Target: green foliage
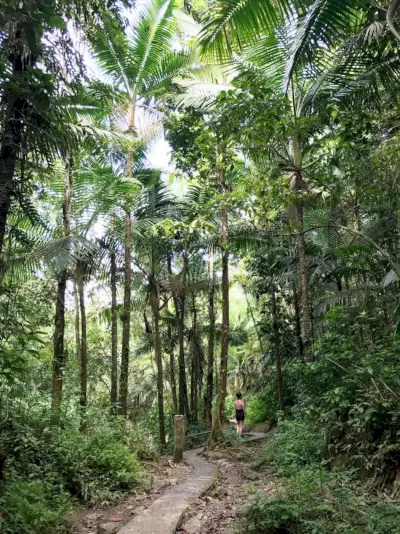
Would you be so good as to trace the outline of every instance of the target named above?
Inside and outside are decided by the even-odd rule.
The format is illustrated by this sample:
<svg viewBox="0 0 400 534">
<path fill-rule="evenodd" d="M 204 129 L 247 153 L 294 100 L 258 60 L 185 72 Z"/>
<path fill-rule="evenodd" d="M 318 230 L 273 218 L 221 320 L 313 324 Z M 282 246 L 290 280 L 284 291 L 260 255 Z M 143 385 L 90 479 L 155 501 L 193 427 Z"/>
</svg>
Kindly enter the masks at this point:
<svg viewBox="0 0 400 534">
<path fill-rule="evenodd" d="M 399 533 L 398 520 L 399 509 L 395 504 L 369 502 L 367 496 L 362 494 L 357 487 L 353 487 L 348 476 L 332 474 L 316 469 L 297 472 L 289 481 L 285 493 L 272 498 L 264 496 L 253 501 L 246 509 L 246 518 L 241 527 L 250 533 L 271 534 L 322 534 L 326 533 L 345 534 L 356 534 L 369 533 L 384 534 L 388 532 Z"/>
<path fill-rule="evenodd" d="M 55 491 L 55 487 L 46 482 L 34 479 L 19 478 L 15 477 L 7 481 L 7 489 L 0 488 L 0 505 L 3 515 L 0 525 L 0 532 L 7 534 L 46 534 L 50 533 L 59 534 L 67 532 L 67 523 L 63 518 L 71 509 L 71 500 L 69 494 L 65 491 Z"/>
<path fill-rule="evenodd" d="M 274 439 L 269 442 L 265 448 L 264 452 L 266 460 L 273 461 L 276 465 L 278 470 L 283 474 L 288 475 L 294 470 L 306 465 L 317 464 L 321 461 L 321 457 L 326 440 L 324 429 L 316 428 L 314 429 L 304 422 L 295 420 L 281 420 L 279 426 L 279 430 Z"/>
<path fill-rule="evenodd" d="M 349 534 L 398 532 L 397 518 L 399 511 L 397 505 L 372 500 L 355 481 L 354 473 L 342 471 L 327 471 L 319 460 L 323 447 L 323 436 L 305 424 L 294 421 L 283 422 L 281 430 L 266 447 L 264 459 L 273 460 L 279 473 L 288 476 L 285 485 L 273 496 L 264 495 L 257 498 L 245 508 L 245 518 L 240 528 L 251 533 L 280 534 L 322 534 L 326 532 Z"/>
<path fill-rule="evenodd" d="M 128 447 L 120 441 L 120 436 L 111 433 L 107 433 L 104 427 L 100 433 L 95 433 L 84 440 L 79 432 L 71 430 L 67 433 L 63 432 L 53 445 L 57 468 L 70 492 L 88 504 L 105 503 L 111 503 L 121 498 L 123 493 L 137 486 L 143 479 L 143 473 L 135 454 L 129 451 Z"/>
</svg>

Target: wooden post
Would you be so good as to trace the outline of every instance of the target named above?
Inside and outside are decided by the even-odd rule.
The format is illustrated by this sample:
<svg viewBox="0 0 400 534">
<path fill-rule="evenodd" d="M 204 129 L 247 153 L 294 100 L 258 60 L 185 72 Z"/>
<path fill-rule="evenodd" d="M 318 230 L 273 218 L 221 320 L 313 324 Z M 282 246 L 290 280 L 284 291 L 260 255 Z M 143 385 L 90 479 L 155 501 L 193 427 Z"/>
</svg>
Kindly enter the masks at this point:
<svg viewBox="0 0 400 534">
<path fill-rule="evenodd" d="M 184 415 L 175 415 L 174 418 L 174 461 L 177 462 L 181 461 L 183 458 L 183 453 L 185 437 L 184 420 Z"/>
</svg>

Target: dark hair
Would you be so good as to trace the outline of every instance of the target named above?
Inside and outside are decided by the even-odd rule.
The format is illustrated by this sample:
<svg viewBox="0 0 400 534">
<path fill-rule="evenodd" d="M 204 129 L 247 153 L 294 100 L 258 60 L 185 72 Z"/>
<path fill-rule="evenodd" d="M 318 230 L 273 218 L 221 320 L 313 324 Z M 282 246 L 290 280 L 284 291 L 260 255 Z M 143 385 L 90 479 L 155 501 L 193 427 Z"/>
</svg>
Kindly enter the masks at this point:
<svg viewBox="0 0 400 534">
<path fill-rule="evenodd" d="M 236 395 L 237 399 L 241 399 L 242 398 L 242 394 L 243 393 L 240 392 L 236 393 Z"/>
</svg>

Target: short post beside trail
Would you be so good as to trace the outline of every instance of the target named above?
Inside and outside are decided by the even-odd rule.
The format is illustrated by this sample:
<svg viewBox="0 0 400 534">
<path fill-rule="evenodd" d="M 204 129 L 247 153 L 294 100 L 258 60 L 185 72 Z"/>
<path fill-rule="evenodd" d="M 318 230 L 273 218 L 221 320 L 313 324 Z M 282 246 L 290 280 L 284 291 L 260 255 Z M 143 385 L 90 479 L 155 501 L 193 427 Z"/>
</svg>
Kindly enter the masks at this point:
<svg viewBox="0 0 400 534">
<path fill-rule="evenodd" d="M 174 418 L 174 461 L 178 462 L 182 460 L 183 458 L 184 443 L 185 439 L 184 416 L 182 415 L 175 415 Z"/>
</svg>

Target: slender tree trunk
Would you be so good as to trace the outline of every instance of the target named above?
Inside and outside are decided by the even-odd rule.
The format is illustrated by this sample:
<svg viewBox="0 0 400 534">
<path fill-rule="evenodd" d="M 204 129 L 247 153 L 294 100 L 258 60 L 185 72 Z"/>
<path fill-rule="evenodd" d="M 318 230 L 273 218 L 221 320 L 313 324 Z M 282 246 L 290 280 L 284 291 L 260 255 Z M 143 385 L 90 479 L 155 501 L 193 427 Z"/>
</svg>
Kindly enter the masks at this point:
<svg viewBox="0 0 400 534">
<path fill-rule="evenodd" d="M 179 345 L 179 374 L 178 378 L 179 382 L 179 393 L 178 404 L 180 415 L 185 414 L 188 418 L 190 415 L 186 375 L 185 360 L 185 345 L 184 341 L 185 319 L 186 284 L 188 259 L 186 251 L 183 252 L 183 258 L 182 285 L 179 298 L 179 312 L 177 312 L 179 323 L 178 339 Z"/>
<path fill-rule="evenodd" d="M 121 361 L 120 384 L 120 392 L 119 405 L 120 415 L 127 416 L 128 390 L 129 366 L 130 344 L 130 329 L 131 307 L 131 221 L 130 211 L 128 210 L 125 217 L 125 256 L 124 279 L 124 301 L 122 333 L 122 348 Z"/>
<path fill-rule="evenodd" d="M 209 281 L 208 304 L 208 313 L 209 325 L 208 342 L 207 377 L 205 407 L 205 412 L 206 422 L 209 427 L 212 423 L 212 402 L 213 398 L 214 358 L 215 323 L 215 308 L 214 304 L 215 296 L 214 269 L 214 248 L 212 247 L 210 252 L 209 271 Z"/>
<path fill-rule="evenodd" d="M 262 338 L 257 325 L 254 314 L 252 306 L 248 297 L 247 289 L 244 285 L 243 288 L 245 295 L 247 307 L 249 311 L 256 333 L 258 341 L 260 346 L 260 350 L 262 355 L 264 354 L 264 350 L 263 345 Z"/>
<path fill-rule="evenodd" d="M 154 278 L 150 282 L 150 298 L 154 322 L 154 346 L 157 369 L 157 388 L 158 404 L 159 426 L 159 433 L 161 449 L 165 449 L 166 444 L 165 427 L 164 404 L 163 377 L 163 371 L 162 354 L 160 333 L 159 326 L 160 313 L 159 312 L 159 300 L 157 287 Z"/>
<path fill-rule="evenodd" d="M 299 260 L 301 295 L 302 321 L 302 327 L 303 349 L 304 357 L 306 361 L 313 361 L 312 344 L 312 334 L 311 311 L 309 301 L 309 288 L 308 273 L 306 261 L 306 251 L 304 234 L 303 211 L 303 205 L 299 202 L 296 207 L 297 223 L 298 227 L 297 244 Z"/>
<path fill-rule="evenodd" d="M 224 407 L 227 390 L 228 349 L 229 347 L 229 258 L 228 245 L 229 241 L 228 226 L 228 212 L 225 206 L 221 211 L 221 223 L 220 236 L 222 252 L 222 309 L 221 342 L 220 371 L 217 405 L 214 413 L 211 436 L 211 440 L 215 440 L 222 435 L 222 428 Z M 218 172 L 218 179 L 220 186 L 221 194 L 227 194 L 227 186 L 225 180 L 225 170 L 219 167 Z"/>
<path fill-rule="evenodd" d="M 80 424 L 81 431 L 85 431 L 87 426 L 87 366 L 88 362 L 87 357 L 87 328 L 86 311 L 84 295 L 84 284 L 82 267 L 78 266 L 77 271 L 77 277 L 80 307 L 81 327 L 81 353 L 80 376 L 80 415 L 81 419 Z"/>
<path fill-rule="evenodd" d="M 60 416 L 62 398 L 63 384 L 63 376 L 65 364 L 64 336 L 65 326 L 65 298 L 67 278 L 65 274 L 60 274 L 57 285 L 57 295 L 55 315 L 55 324 L 53 346 L 54 353 L 53 364 L 52 393 L 52 403 L 51 407 L 53 424 L 58 424 Z"/>
<path fill-rule="evenodd" d="M 117 304 L 117 287 L 116 276 L 117 270 L 115 249 L 112 249 L 110 254 L 111 266 L 111 390 L 110 394 L 111 412 L 112 416 L 117 414 L 118 396 L 118 329 Z"/>
<path fill-rule="evenodd" d="M 272 323 L 272 344 L 274 352 L 276 364 L 277 377 L 278 385 L 278 394 L 280 410 L 283 412 L 285 411 L 283 382 L 282 369 L 280 346 L 278 319 L 276 300 L 275 288 L 273 284 L 271 286 L 271 301 Z"/>
<path fill-rule="evenodd" d="M 173 405 L 174 415 L 178 413 L 177 385 L 176 384 L 175 362 L 174 349 L 172 338 L 172 333 L 170 324 L 168 326 L 167 332 L 169 343 L 169 353 L 170 375 L 170 381 L 172 397 L 172 401 Z"/>
<path fill-rule="evenodd" d="M 55 326 L 53 346 L 53 366 L 52 389 L 52 404 L 51 408 L 53 424 L 58 424 L 60 415 L 62 399 L 63 379 L 65 364 L 64 336 L 65 332 L 65 299 L 67 279 L 67 272 L 60 273 L 58 278 L 56 307 L 55 316 Z M 69 237 L 71 228 L 71 206 L 72 184 L 72 160 L 67 158 L 66 169 L 66 176 L 65 191 L 63 207 L 63 215 L 64 237 Z"/>
<path fill-rule="evenodd" d="M 75 331 L 76 356 L 77 363 L 80 365 L 81 361 L 81 350 L 80 327 L 80 314 L 79 310 L 80 306 L 79 301 L 79 296 L 78 287 L 75 279 L 74 286 L 75 311 L 75 322 L 74 320 Z"/>
<path fill-rule="evenodd" d="M 192 406 L 192 416 L 191 418 L 194 423 L 198 423 L 198 401 L 199 393 L 201 390 L 201 386 L 200 382 L 201 378 L 200 373 L 200 359 L 199 348 L 197 342 L 197 317 L 196 300 L 195 295 L 196 294 L 192 293 L 192 324 L 193 340 L 192 345 L 193 349 L 192 354 L 193 361 L 192 384 L 192 391 L 193 395 Z"/>
<path fill-rule="evenodd" d="M 292 179 L 292 183 L 291 188 L 296 192 L 298 197 L 295 204 L 295 208 L 297 231 L 296 241 L 299 261 L 300 279 L 300 294 L 302 314 L 302 332 L 304 357 L 306 361 L 313 361 L 312 342 L 312 325 L 310 304 L 309 297 L 309 283 L 306 259 L 306 249 L 304 233 L 304 209 L 303 200 L 301 197 L 302 193 L 305 189 L 305 184 L 301 173 L 302 159 L 301 147 L 297 131 L 292 138 L 292 145 L 293 161 L 297 169 Z"/>
<path fill-rule="evenodd" d="M 122 341 L 121 362 L 120 381 L 119 404 L 119 414 L 125 417 L 127 416 L 128 394 L 129 367 L 130 349 L 130 331 L 131 309 L 131 281 L 132 277 L 131 273 L 132 251 L 132 231 L 131 208 L 129 202 L 126 207 L 125 222 L 125 246 L 124 269 L 124 297 L 122 327 Z M 130 132 L 135 133 L 135 128 L 134 124 L 135 118 L 135 101 L 130 104 L 128 111 L 128 127 Z M 127 155 L 126 176 L 131 177 L 133 172 L 133 157 L 132 148 L 129 148 Z"/>
<path fill-rule="evenodd" d="M 293 293 L 294 304 L 295 312 L 295 328 L 299 354 L 300 359 L 302 360 L 304 356 L 303 348 L 303 344 L 301 332 L 301 317 L 299 301 L 296 286 L 294 281 L 292 281 Z"/>
</svg>

